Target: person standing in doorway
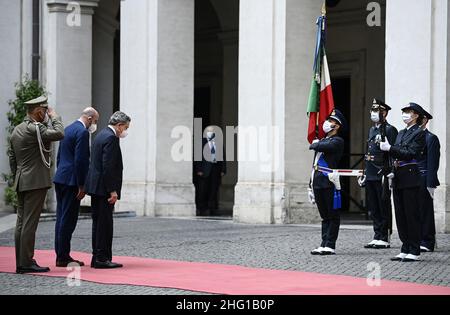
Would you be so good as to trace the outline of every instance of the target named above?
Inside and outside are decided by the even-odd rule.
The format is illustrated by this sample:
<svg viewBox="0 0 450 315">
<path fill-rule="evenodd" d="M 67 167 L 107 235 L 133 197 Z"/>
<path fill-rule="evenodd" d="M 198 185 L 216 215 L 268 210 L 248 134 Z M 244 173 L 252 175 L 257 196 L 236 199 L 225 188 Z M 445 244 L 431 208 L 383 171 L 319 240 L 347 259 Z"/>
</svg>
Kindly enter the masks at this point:
<svg viewBox="0 0 450 315">
<path fill-rule="evenodd" d="M 208 216 L 218 209 L 218 192 L 221 182 L 222 177 L 226 175 L 227 170 L 224 146 L 223 145 L 222 140 L 217 139 L 214 127 L 210 126 L 206 128 L 206 138 L 203 138 L 203 147 L 202 161 L 196 161 L 194 164 L 194 168 L 198 181 L 198 200 L 197 209 L 198 215 Z"/>
</svg>

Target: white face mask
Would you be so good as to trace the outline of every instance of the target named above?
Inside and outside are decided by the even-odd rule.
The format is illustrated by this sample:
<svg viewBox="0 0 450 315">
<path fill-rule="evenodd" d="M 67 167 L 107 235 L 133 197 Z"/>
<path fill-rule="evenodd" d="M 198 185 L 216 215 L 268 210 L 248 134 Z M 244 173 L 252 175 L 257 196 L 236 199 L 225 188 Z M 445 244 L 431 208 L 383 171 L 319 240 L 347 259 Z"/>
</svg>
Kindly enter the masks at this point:
<svg viewBox="0 0 450 315">
<path fill-rule="evenodd" d="M 374 123 L 378 123 L 380 120 L 379 112 L 377 112 L 371 111 L 371 119 Z"/>
<path fill-rule="evenodd" d="M 128 135 L 128 131 L 126 130 L 124 130 L 120 135 L 119 137 L 123 139 L 124 137 L 125 139 Z"/>
<path fill-rule="evenodd" d="M 206 134 L 208 139 L 210 139 L 214 138 L 215 134 L 214 132 L 207 132 Z"/>
<path fill-rule="evenodd" d="M 413 120 L 412 115 L 411 113 L 407 113 L 403 112 L 402 114 L 402 118 L 405 124 L 408 124 Z"/>
<path fill-rule="evenodd" d="M 88 129 L 89 133 L 93 134 L 94 133 L 97 131 L 97 124 L 91 124 L 91 125 Z"/>
<path fill-rule="evenodd" d="M 324 122 L 323 127 L 323 132 L 324 130 L 325 134 L 327 134 L 333 130 L 334 129 L 332 123 L 327 120 L 327 121 Z"/>
</svg>

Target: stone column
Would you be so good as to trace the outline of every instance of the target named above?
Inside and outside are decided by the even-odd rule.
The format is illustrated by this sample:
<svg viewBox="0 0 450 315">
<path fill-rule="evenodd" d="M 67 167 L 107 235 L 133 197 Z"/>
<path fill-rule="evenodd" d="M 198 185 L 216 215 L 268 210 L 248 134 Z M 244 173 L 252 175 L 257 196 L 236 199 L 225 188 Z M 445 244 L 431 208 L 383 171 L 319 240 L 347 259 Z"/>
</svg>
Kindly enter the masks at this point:
<svg viewBox="0 0 450 315">
<path fill-rule="evenodd" d="M 450 112 L 447 106 L 450 100 L 450 75 L 449 4 L 445 1 L 429 1 L 425 0 L 415 1 L 400 0 L 387 2 L 386 39 L 386 100 L 388 104 L 393 104 L 392 122 L 398 126 L 404 126 L 400 114 L 401 107 L 411 101 L 420 104 L 435 117 L 429 124 L 429 129 L 439 137 L 441 144 L 441 156 L 439 174 L 441 185 L 436 191 L 435 204 L 436 227 L 439 232 L 450 232 L 450 193 L 448 186 L 450 179 L 450 173 L 447 166 L 450 158 L 448 150 L 450 135 L 450 128 L 449 124 Z"/>
<path fill-rule="evenodd" d="M 192 180 L 192 161 L 174 161 L 171 155 L 172 145 L 178 140 L 171 137 L 172 130 L 179 125 L 191 133 L 188 137 L 188 144 L 192 144 L 193 114 L 194 66 L 194 0 L 126 0 L 121 2 L 121 109 L 132 117 L 130 136 L 121 143 L 124 156 L 124 190 L 121 210 L 135 210 L 139 215 L 158 216 L 195 216 L 194 191 Z M 192 155 L 188 148 L 187 156 L 190 160 Z"/>
<path fill-rule="evenodd" d="M 82 109 L 91 104 L 92 100 L 92 16 L 99 0 L 79 1 L 80 8 L 79 24 L 75 15 L 78 9 L 69 5 L 70 1 L 64 0 L 45 0 L 46 14 L 44 40 L 45 53 L 44 58 L 46 87 L 49 93 L 49 105 L 55 107 L 56 111 L 61 115 L 66 125 L 79 117 Z"/>
<path fill-rule="evenodd" d="M 312 156 L 309 152 L 306 137 L 307 126 L 306 107 L 312 75 L 312 66 L 315 41 L 315 21 L 320 14 L 321 4 L 316 1 L 272 0 L 242 0 L 240 7 L 239 103 L 239 174 L 235 194 L 234 220 L 238 222 L 263 223 L 268 224 L 315 220 L 317 211 L 306 202 L 307 198 L 306 190 L 310 174 Z"/>
<path fill-rule="evenodd" d="M 80 1 L 77 6 L 73 6 L 74 3 L 66 0 L 47 0 L 42 2 L 43 8 L 43 33 L 42 80 L 49 94 L 49 104 L 62 116 L 63 122 L 66 126 L 78 118 L 83 108 L 91 105 L 92 99 L 92 16 L 99 0 Z M 47 210 L 56 211 L 56 202 L 54 194 L 50 192 L 47 199 Z M 56 157 L 57 146 L 54 146 L 54 157 Z"/>
</svg>

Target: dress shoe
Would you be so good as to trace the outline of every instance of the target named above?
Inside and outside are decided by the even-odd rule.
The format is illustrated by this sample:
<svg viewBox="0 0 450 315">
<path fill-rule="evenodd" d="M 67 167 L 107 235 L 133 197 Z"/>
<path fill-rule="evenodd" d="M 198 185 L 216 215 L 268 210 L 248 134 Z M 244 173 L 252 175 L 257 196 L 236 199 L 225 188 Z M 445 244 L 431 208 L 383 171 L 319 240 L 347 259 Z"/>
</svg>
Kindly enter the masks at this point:
<svg viewBox="0 0 450 315">
<path fill-rule="evenodd" d="M 76 260 L 71 258 L 70 260 L 66 261 L 56 261 L 56 267 L 66 267 L 70 265 L 71 264 L 77 265 L 81 267 L 85 265 L 84 262 Z"/>
<path fill-rule="evenodd" d="M 370 249 L 374 248 L 376 244 L 378 241 L 376 240 L 372 240 L 372 241 L 364 246 L 364 248 L 369 249 Z"/>
<path fill-rule="evenodd" d="M 378 240 L 374 245 L 374 248 L 377 249 L 386 249 L 390 248 L 390 243 L 389 243 L 385 241 Z"/>
<path fill-rule="evenodd" d="M 419 261 L 419 256 L 417 255 L 408 254 L 402 261 L 403 262 L 415 262 Z"/>
<path fill-rule="evenodd" d="M 16 273 L 20 274 L 31 273 L 42 273 L 49 272 L 50 270 L 50 268 L 46 267 L 41 267 L 35 263 L 33 263 L 33 264 L 27 267 L 17 267 L 16 272 Z"/>
<path fill-rule="evenodd" d="M 392 258 L 391 257 L 391 261 L 401 261 L 409 254 L 404 253 L 400 253 L 400 254 Z"/>
<path fill-rule="evenodd" d="M 322 247 L 318 247 L 320 248 L 317 248 L 311 251 L 311 255 L 320 255 L 323 249 L 325 248 Z"/>
<path fill-rule="evenodd" d="M 433 252 L 434 250 L 434 249 L 423 246 L 420 246 L 420 250 L 422 253 L 429 252 Z"/>
<path fill-rule="evenodd" d="M 329 255 L 334 255 L 336 254 L 334 249 L 327 247 L 325 247 L 320 253 L 320 255 L 324 256 Z"/>
<path fill-rule="evenodd" d="M 110 261 L 101 262 L 99 261 L 95 261 L 94 266 L 93 268 L 98 269 L 109 269 L 120 268 L 124 266 L 122 264 L 114 263 Z"/>
</svg>

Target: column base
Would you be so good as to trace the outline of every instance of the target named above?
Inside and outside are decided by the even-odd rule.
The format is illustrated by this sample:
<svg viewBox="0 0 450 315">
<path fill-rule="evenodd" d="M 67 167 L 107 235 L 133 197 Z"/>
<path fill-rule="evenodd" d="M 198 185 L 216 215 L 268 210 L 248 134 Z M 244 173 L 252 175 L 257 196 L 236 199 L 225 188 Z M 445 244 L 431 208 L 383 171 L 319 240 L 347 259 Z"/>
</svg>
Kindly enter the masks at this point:
<svg viewBox="0 0 450 315">
<path fill-rule="evenodd" d="M 307 191 L 308 185 L 304 184 L 279 184 L 257 183 L 237 183 L 235 190 L 236 197 L 233 216 L 235 222 L 240 223 L 263 224 L 312 224 L 319 223 L 321 220 L 316 206 L 312 205 L 308 202 Z"/>
<path fill-rule="evenodd" d="M 193 184 L 166 184 L 144 183 L 132 183 L 128 182 L 123 184 L 122 199 L 120 203 L 120 211 L 135 211 L 138 216 L 143 216 L 158 217 L 163 216 L 174 217 L 178 216 L 187 217 L 196 215 L 195 198 L 195 192 Z"/>
</svg>

